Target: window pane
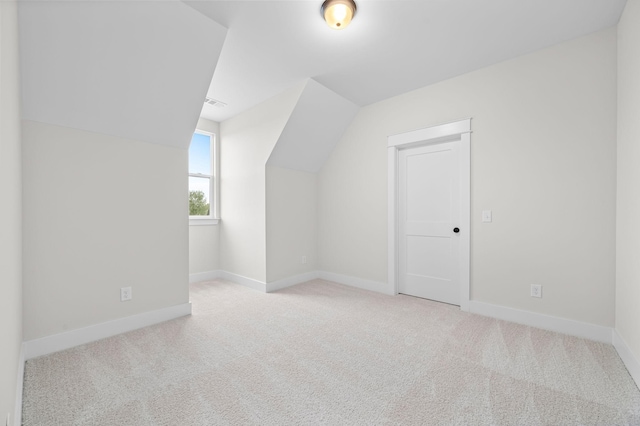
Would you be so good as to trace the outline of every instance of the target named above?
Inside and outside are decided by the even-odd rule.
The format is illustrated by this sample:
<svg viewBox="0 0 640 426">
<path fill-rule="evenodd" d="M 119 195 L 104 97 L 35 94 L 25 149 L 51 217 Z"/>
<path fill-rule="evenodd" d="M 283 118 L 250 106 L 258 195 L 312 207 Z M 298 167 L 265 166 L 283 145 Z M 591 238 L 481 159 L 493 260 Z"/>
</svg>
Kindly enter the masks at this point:
<svg viewBox="0 0 640 426">
<path fill-rule="evenodd" d="M 189 149 L 189 173 L 197 173 L 210 175 L 212 174 L 211 165 L 211 147 L 210 136 L 197 133 L 194 133 L 191 142 Z"/>
<path fill-rule="evenodd" d="M 189 216 L 208 216 L 210 211 L 210 202 L 209 198 L 210 190 L 210 178 L 195 177 L 189 176 Z"/>
</svg>

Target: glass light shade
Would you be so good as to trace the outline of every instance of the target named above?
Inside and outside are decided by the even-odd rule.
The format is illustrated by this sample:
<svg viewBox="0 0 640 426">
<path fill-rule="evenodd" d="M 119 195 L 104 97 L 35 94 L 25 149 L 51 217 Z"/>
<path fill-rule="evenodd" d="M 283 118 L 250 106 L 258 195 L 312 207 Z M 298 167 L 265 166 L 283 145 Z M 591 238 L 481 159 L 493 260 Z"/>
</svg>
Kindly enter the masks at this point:
<svg viewBox="0 0 640 426">
<path fill-rule="evenodd" d="M 322 6 L 323 15 L 325 20 L 330 27 L 334 29 L 343 29 L 348 26 L 356 12 L 356 6 L 354 0 L 326 0 Z"/>
</svg>

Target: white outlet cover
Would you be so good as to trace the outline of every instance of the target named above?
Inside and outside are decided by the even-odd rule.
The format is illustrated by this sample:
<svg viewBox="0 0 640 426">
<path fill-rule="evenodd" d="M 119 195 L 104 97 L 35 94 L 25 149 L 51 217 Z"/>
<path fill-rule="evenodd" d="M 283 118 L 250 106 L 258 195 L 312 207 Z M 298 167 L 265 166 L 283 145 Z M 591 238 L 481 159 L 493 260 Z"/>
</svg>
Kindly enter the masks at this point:
<svg viewBox="0 0 640 426">
<path fill-rule="evenodd" d="M 491 223 L 492 221 L 492 211 L 490 210 L 483 210 L 482 213 L 482 222 L 487 223 Z"/>
<path fill-rule="evenodd" d="M 132 299 L 132 288 L 130 287 L 124 287 L 122 288 L 121 289 L 121 301 L 127 301 Z"/>
<path fill-rule="evenodd" d="M 542 286 L 540 285 L 531 285 L 531 297 L 541 298 L 542 296 Z"/>
</svg>

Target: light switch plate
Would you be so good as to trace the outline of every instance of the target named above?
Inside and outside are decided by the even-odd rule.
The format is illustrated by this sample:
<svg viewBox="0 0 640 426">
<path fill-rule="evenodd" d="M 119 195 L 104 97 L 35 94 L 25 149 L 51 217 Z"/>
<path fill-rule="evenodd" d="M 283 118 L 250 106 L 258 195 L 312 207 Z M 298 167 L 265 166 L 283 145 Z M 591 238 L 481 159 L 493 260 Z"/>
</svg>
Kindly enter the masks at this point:
<svg viewBox="0 0 640 426">
<path fill-rule="evenodd" d="M 482 222 L 487 223 L 491 223 L 492 221 L 492 211 L 490 210 L 483 210 L 482 213 Z"/>
</svg>

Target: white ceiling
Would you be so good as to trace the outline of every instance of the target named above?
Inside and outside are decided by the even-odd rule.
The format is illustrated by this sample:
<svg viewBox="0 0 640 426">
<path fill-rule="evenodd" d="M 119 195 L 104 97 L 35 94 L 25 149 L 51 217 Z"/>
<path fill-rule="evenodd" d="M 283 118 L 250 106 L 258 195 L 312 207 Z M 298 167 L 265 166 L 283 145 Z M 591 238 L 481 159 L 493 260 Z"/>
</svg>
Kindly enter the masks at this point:
<svg viewBox="0 0 640 426">
<path fill-rule="evenodd" d="M 355 104 L 341 97 L 312 79 L 308 79 L 304 88 L 268 160 L 268 164 L 280 167 L 314 173 L 318 172 L 349 125 L 359 109 Z"/>
<path fill-rule="evenodd" d="M 205 106 L 201 116 L 216 121 L 222 121 L 310 78 L 357 105 L 362 106 L 586 34 L 615 25 L 627 0 L 357 0 L 358 11 L 350 27 L 340 31 L 330 29 L 320 17 L 321 0 L 263 1 L 185 1 L 192 7 L 227 28 L 228 33 L 207 95 L 229 105 L 224 108 Z"/>
<path fill-rule="evenodd" d="M 203 99 L 212 77 L 227 32 L 225 28 L 179 1 L 25 1 L 19 1 L 19 25 L 22 93 L 22 114 L 26 119 L 136 140 L 184 148 L 188 146 L 199 115 Z"/>
</svg>

